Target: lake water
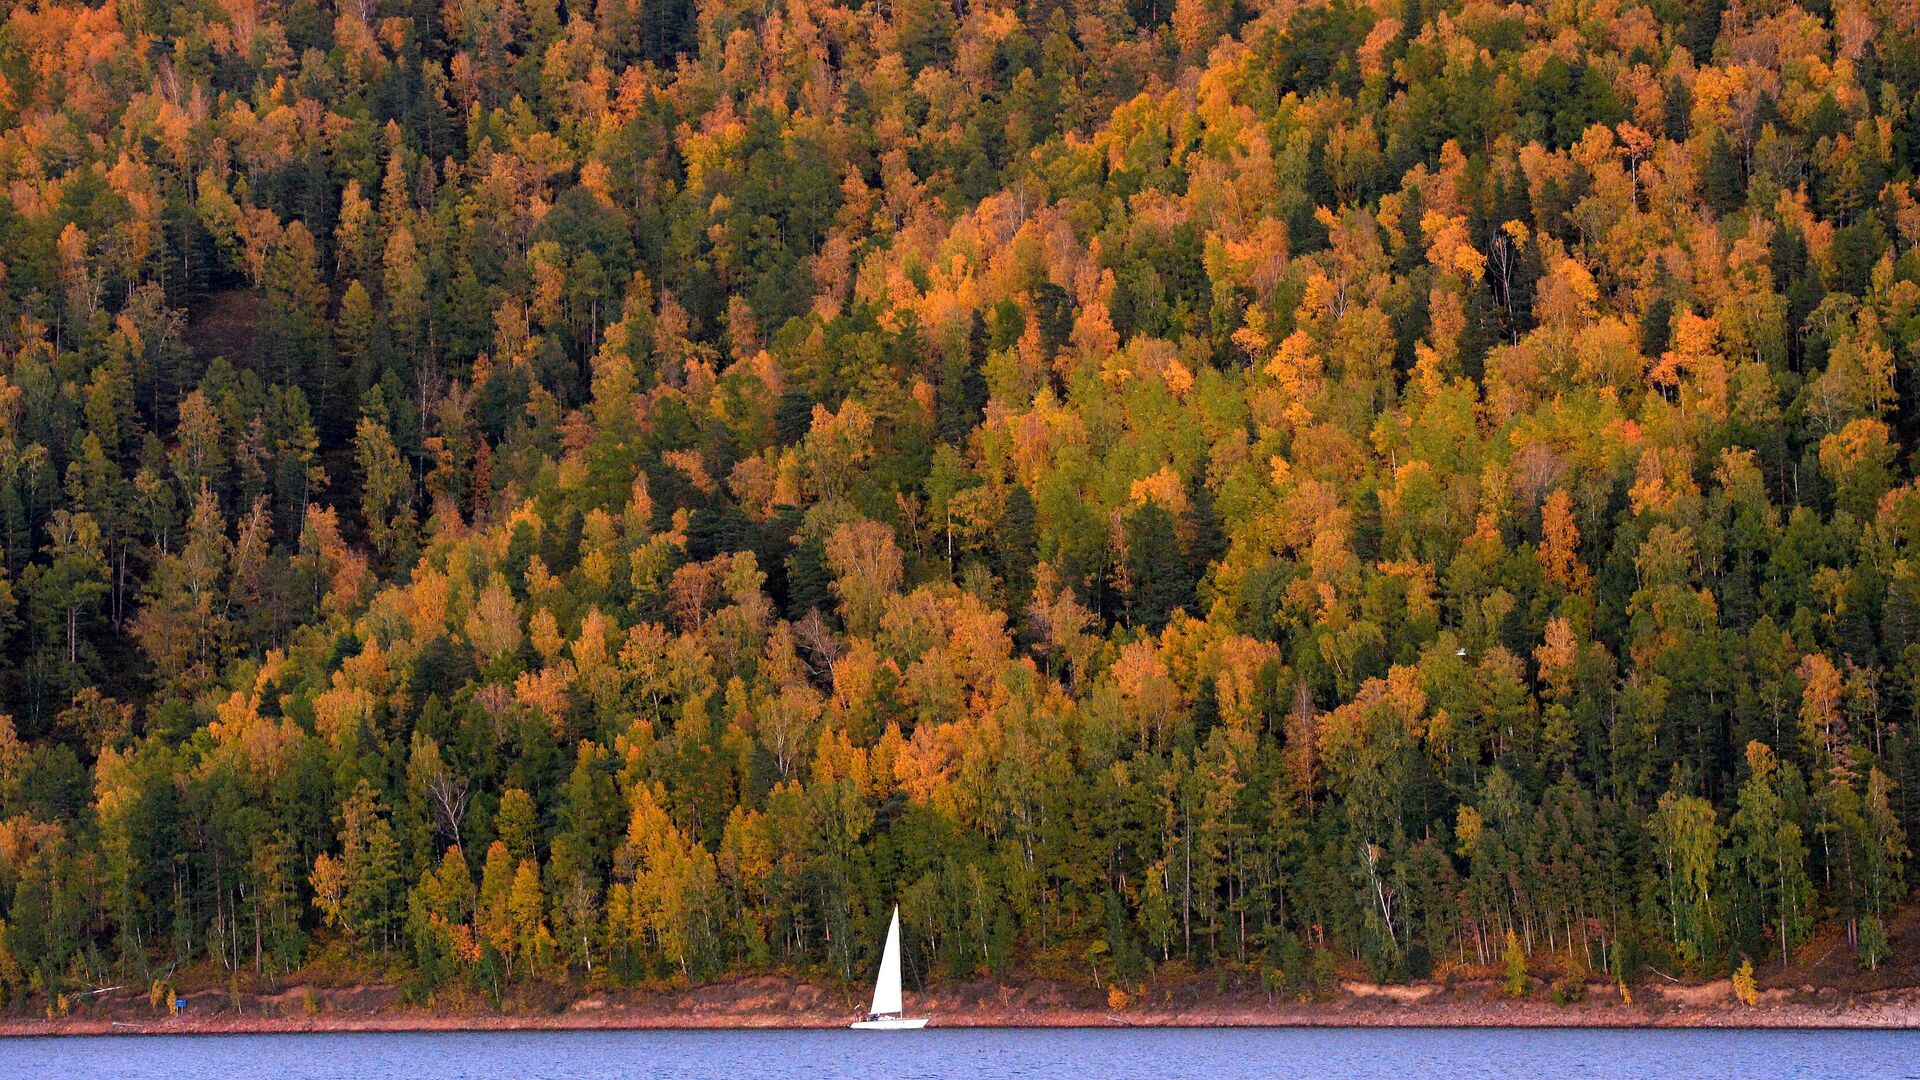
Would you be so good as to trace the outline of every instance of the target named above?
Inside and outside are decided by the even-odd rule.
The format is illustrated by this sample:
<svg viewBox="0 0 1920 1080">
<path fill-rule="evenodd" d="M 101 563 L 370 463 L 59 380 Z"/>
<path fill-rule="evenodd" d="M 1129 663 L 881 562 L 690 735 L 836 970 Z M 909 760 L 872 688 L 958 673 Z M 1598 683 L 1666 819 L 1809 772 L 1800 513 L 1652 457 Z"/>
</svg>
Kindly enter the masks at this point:
<svg viewBox="0 0 1920 1080">
<path fill-rule="evenodd" d="M 0 1078 L 115 1078 L 428 1080 L 432 1078 L 724 1078 L 730 1080 L 833 1077 L 1102 1078 L 1349 1077 L 1645 1077 L 1920 1077 L 1920 1032 L 1345 1029 L 932 1029 L 919 1033 L 666 1031 L 662 1032 L 428 1033 L 0 1039 Z"/>
</svg>

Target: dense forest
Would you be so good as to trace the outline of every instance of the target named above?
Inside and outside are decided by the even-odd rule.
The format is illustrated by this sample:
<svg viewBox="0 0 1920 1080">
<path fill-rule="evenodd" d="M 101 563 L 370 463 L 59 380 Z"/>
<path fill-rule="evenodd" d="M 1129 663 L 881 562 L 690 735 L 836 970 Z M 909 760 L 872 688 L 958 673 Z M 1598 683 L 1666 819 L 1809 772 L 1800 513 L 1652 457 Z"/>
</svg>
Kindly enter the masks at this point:
<svg viewBox="0 0 1920 1080">
<path fill-rule="evenodd" d="M 1920 813 L 1920 10 L 1911 0 L 864 0 L 17 0 L 0 26 L 0 1000 L 35 1011 L 75 988 L 189 978 L 272 986 L 303 970 L 401 982 L 415 1001 L 507 997 L 521 987 L 665 985 L 755 971 L 861 981 L 898 900 L 912 985 L 1029 970 L 1130 987 L 1167 970 L 1237 972 L 1301 994 L 1348 970 L 1391 981 L 1472 969 L 1711 975 L 1790 962 L 1813 940 L 1883 963 Z"/>
</svg>

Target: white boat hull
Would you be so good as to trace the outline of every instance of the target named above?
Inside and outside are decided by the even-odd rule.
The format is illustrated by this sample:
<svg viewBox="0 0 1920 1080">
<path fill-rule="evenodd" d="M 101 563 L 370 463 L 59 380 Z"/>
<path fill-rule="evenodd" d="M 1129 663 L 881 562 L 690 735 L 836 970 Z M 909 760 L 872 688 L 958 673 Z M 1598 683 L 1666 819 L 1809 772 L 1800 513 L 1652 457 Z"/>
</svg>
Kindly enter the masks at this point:
<svg viewBox="0 0 1920 1080">
<path fill-rule="evenodd" d="M 851 1029 L 870 1030 L 911 1030 L 923 1028 L 927 1025 L 929 1018 L 887 1018 L 863 1020 L 850 1024 Z"/>
</svg>

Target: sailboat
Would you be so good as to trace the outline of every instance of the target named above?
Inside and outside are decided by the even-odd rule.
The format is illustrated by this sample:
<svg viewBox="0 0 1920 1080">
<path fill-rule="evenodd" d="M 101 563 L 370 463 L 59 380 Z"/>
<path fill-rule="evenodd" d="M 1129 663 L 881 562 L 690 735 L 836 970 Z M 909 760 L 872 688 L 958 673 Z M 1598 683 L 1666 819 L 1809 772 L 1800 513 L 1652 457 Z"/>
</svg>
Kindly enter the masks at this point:
<svg viewBox="0 0 1920 1080">
<path fill-rule="evenodd" d="M 900 927 L 898 907 L 896 903 L 893 913 L 876 982 L 870 1010 L 865 1019 L 852 1023 L 851 1028 L 866 1030 L 907 1030 L 923 1028 L 928 1022 L 927 1017 L 909 1018 L 904 1015 L 901 993 Z"/>
</svg>

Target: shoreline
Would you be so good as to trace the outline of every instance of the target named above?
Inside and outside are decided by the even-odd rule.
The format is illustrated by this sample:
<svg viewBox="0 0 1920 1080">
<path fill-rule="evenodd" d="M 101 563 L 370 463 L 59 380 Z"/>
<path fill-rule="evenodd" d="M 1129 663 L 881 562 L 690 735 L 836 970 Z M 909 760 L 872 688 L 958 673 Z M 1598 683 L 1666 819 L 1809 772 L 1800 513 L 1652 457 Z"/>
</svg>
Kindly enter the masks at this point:
<svg viewBox="0 0 1920 1080">
<path fill-rule="evenodd" d="M 1308 1002 L 1270 1000 L 1262 993 L 1220 991 L 1210 985 L 1155 988 L 1147 1000 L 1122 1009 L 1109 1009 L 1088 990 L 1045 983 L 1020 987 L 983 983 L 922 994 L 909 1011 L 933 1018 L 929 1028 L 1187 1028 L 1688 1029 L 1902 1030 L 1920 1028 L 1920 987 L 1847 994 L 1831 988 L 1768 989 L 1756 1005 L 1740 1005 L 1723 982 L 1635 988 L 1633 1003 L 1622 1002 L 1611 985 L 1579 1002 L 1556 1006 L 1539 986 L 1527 1000 L 1504 999 L 1490 983 L 1385 986 L 1348 982 L 1330 999 Z M 0 1037 L 597 1031 L 842 1030 L 860 1011 L 844 992 L 764 977 L 678 991 L 632 992 L 617 1001 L 591 996 L 543 1010 L 398 1007 L 378 1001 L 391 987 L 329 990 L 317 1013 L 288 1012 L 309 990 L 302 986 L 245 1002 L 238 1011 L 213 1005 L 224 998 L 211 992 L 191 996 L 186 1014 L 152 1015 L 144 998 L 112 1001 L 67 1017 L 0 1016 Z"/>
</svg>

